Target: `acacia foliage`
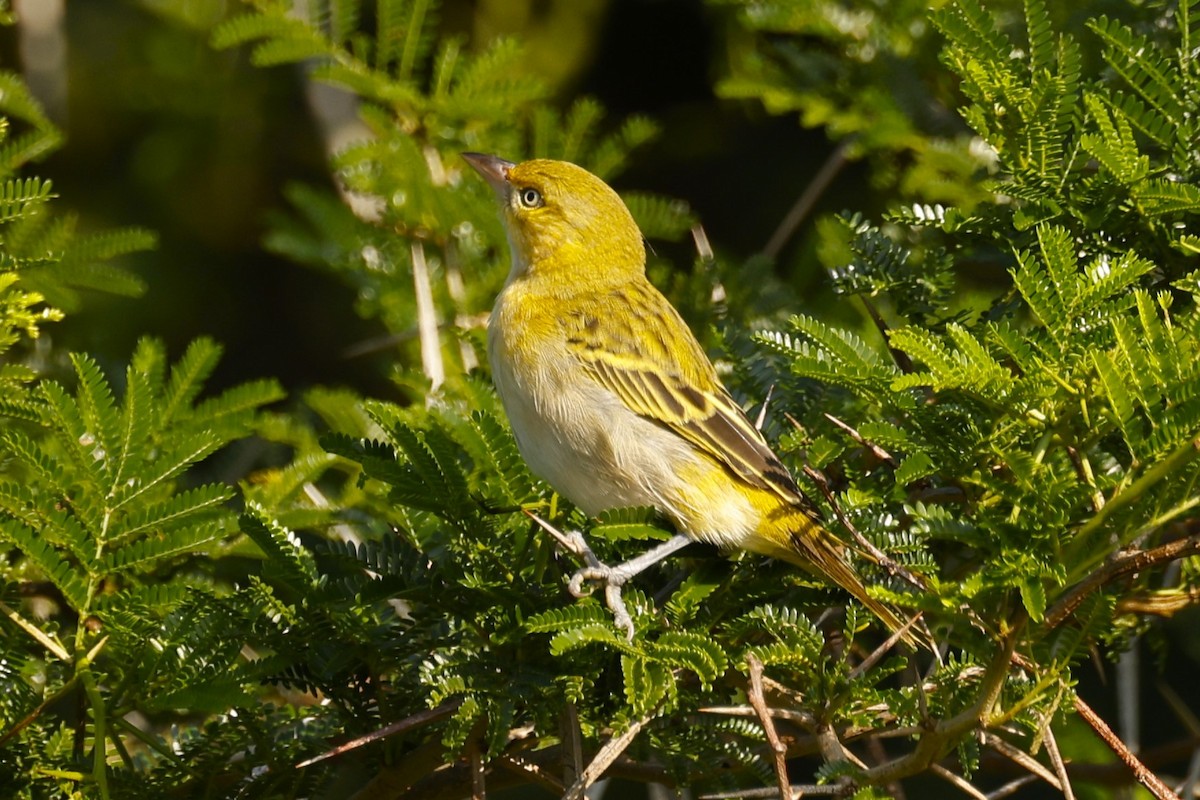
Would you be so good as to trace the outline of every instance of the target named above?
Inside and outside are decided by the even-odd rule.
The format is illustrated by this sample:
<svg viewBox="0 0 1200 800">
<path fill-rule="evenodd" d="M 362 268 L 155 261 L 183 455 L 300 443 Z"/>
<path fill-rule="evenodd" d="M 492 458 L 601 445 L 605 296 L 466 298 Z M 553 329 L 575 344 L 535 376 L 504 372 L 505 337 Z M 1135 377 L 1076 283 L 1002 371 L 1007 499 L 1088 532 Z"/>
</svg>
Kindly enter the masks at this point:
<svg viewBox="0 0 1200 800">
<path fill-rule="evenodd" d="M 611 774 L 712 791 L 774 784 L 772 755 L 746 698 L 751 664 L 762 663 L 802 782 L 839 781 L 863 798 L 940 760 L 960 775 L 976 779 L 982 732 L 1035 752 L 1070 711 L 1075 671 L 1093 647 L 1112 645 L 1189 603 L 1196 590 L 1200 435 L 1197 211 L 1196 9 L 1184 2 L 1137 26 L 1099 16 L 1077 37 L 1056 32 L 1042 3 L 1027 0 L 1014 30 L 972 0 L 954 2 L 928 17 L 942 36 L 941 60 L 962 91 L 960 145 L 989 153 L 988 163 L 953 160 L 973 181 L 954 206 L 910 201 L 875 226 L 854 213 L 822 223 L 833 286 L 845 303 L 862 303 L 874 326 L 855 330 L 801 313 L 743 336 L 756 301 L 734 277 L 762 267 L 703 258 L 672 287 L 682 297 L 726 298 L 719 314 L 733 389 L 750 406 L 776 387 L 768 429 L 793 467 L 815 467 L 806 487 L 843 538 L 854 529 L 891 562 L 857 561 L 879 597 L 922 618 L 942 652 L 872 651 L 886 636 L 863 610 L 823 583 L 778 562 L 693 549 L 625 591 L 637 634 L 627 642 L 597 598 L 571 599 L 564 581 L 575 566 L 527 511 L 554 528 L 584 530 L 603 559 L 617 561 L 668 535 L 649 510 L 624 508 L 591 521 L 528 472 L 479 363 L 479 318 L 507 269 L 490 192 L 455 159 L 461 149 L 568 158 L 611 177 L 655 128 L 639 117 L 602 129 L 602 107 L 586 99 L 557 114 L 509 41 L 472 52 L 460 39 L 439 40 L 433 0 L 289 3 L 261 0 L 216 30 L 217 46 L 249 45 L 256 64 L 304 63 L 311 76 L 355 93 L 371 137 L 334 157 L 344 199 L 314 187 L 292 187 L 295 215 L 277 222 L 266 244 L 358 286 L 361 308 L 396 333 L 421 331 L 399 376 L 406 404 L 315 389 L 290 411 L 262 411 L 282 390 L 266 380 L 200 399 L 220 348 L 202 339 L 173 364 L 152 339 L 137 347 L 119 388 L 87 355 L 73 355 L 71 380 L 41 376 L 10 353 L 2 378 L 0 529 L 6 638 L 0 641 L 0 769 L 17 795 L 339 797 L 361 788 L 390 796 L 461 797 L 476 782 L 567 787 L 603 743 L 631 734 Z M 6 298 L 0 344 L 16 349 L 36 335 L 50 291 L 96 274 L 97 260 L 147 242 L 138 231 L 67 248 L 70 225 L 47 223 L 48 186 L 13 177 L 0 201 Z M 821 24 L 827 5 L 757 2 L 740 9 L 741 36 L 769 36 L 773 60 L 724 87 L 788 111 L 855 99 L 794 91 L 809 62 L 786 58 L 797 35 L 842 35 Z M 11 75 L 4 112 L 30 129 L 0 152 L 14 171 L 56 135 Z M 630 194 L 630 205 L 648 237 L 680 238 L 695 220 L 669 198 Z M 211 477 L 216 452 L 268 447 L 275 459 L 234 486 Z M 402 720 L 402 732 L 329 762 L 295 768 L 340 740 Z M 963 295 L 972 270 L 1002 264 L 999 286 Z M 859 744 L 886 735 L 891 762 Z M 809 122 L 857 119 L 851 107 Z M 1085 72 L 1089 53 L 1106 66 Z"/>
</svg>

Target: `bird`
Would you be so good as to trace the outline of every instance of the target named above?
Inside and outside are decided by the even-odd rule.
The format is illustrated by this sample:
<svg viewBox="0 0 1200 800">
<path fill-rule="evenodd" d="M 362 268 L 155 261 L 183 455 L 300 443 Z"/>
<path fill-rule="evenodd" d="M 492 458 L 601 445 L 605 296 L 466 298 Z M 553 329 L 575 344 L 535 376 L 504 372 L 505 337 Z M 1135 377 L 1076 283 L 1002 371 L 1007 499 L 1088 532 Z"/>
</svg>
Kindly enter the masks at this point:
<svg viewBox="0 0 1200 800">
<path fill-rule="evenodd" d="M 521 454 L 533 471 L 590 517 L 618 507 L 652 506 L 676 528 L 676 536 L 628 562 L 610 567 L 595 560 L 574 575 L 569 586 L 578 596 L 585 581 L 602 582 L 617 625 L 632 639 L 634 626 L 620 598 L 620 586 L 647 567 L 698 540 L 728 551 L 745 550 L 792 562 L 844 589 L 895 632 L 906 627 L 895 611 L 871 595 L 847 559 L 845 545 L 823 525 L 821 515 L 719 379 L 716 369 L 679 313 L 647 277 L 645 241 L 625 202 L 601 179 L 576 164 L 543 158 L 514 163 L 492 155 L 464 152 L 463 157 L 495 190 L 511 253 L 511 267 L 488 322 L 487 350 L 493 381 Z"/>
</svg>

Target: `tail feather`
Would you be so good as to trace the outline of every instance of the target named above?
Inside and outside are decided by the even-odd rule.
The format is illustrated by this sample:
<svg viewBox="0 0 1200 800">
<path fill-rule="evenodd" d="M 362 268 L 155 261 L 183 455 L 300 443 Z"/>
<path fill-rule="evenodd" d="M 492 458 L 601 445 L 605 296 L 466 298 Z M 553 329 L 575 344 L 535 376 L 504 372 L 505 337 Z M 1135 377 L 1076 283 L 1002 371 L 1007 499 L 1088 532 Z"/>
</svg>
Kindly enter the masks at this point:
<svg viewBox="0 0 1200 800">
<path fill-rule="evenodd" d="M 822 575 L 846 591 L 864 606 L 893 632 L 904 630 L 908 623 L 898 615 L 896 611 L 877 599 L 871 597 L 862 581 L 841 554 L 839 545 L 835 544 L 832 535 L 822 528 L 818 536 L 812 537 L 801 534 L 795 538 L 804 543 L 796 549 L 801 550 L 801 556 Z M 911 629 L 904 631 L 902 638 L 909 644 L 917 646 L 918 642 Z"/>
<path fill-rule="evenodd" d="M 771 536 L 771 554 L 802 566 L 841 587 L 864 606 L 893 632 L 903 631 L 902 638 L 912 646 L 930 647 L 928 643 L 914 633 L 912 626 L 888 605 L 870 596 L 864 584 L 844 556 L 845 546 L 832 534 L 800 509 L 795 509 L 773 526 L 782 536 Z"/>
</svg>

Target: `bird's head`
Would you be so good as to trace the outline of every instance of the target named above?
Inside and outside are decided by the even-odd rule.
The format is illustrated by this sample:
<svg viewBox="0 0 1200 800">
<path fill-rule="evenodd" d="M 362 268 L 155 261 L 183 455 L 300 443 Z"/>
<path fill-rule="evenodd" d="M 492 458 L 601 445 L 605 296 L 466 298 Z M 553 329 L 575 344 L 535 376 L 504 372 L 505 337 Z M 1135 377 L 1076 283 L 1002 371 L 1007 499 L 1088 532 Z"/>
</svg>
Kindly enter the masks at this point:
<svg viewBox="0 0 1200 800">
<path fill-rule="evenodd" d="M 491 155 L 464 153 L 464 158 L 484 177 L 496 192 L 512 252 L 513 265 L 509 280 L 522 275 L 570 278 L 563 286 L 618 282 L 645 271 L 645 250 L 641 234 L 623 201 L 605 182 L 582 168 L 564 161 L 538 159 L 515 164 Z"/>
</svg>

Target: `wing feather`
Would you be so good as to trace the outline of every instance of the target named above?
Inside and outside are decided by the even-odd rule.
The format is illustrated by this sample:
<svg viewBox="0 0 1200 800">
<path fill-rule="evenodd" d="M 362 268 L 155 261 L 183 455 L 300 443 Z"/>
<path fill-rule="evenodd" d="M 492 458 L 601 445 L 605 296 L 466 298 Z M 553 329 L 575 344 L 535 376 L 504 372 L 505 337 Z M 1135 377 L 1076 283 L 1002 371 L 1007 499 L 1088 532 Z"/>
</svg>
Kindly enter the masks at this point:
<svg viewBox="0 0 1200 800">
<path fill-rule="evenodd" d="M 624 287 L 621 292 L 599 299 L 596 307 L 565 318 L 568 345 L 590 375 L 636 413 L 676 432 L 747 483 L 775 493 L 791 502 L 804 503 L 803 496 L 790 474 L 721 384 L 702 348 L 670 304 L 647 282 L 643 287 Z M 610 303 L 626 302 L 626 311 L 642 320 L 632 327 L 603 325 L 601 321 Z M 622 335 L 632 330 L 653 331 L 653 337 Z"/>
</svg>

